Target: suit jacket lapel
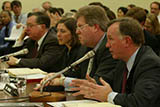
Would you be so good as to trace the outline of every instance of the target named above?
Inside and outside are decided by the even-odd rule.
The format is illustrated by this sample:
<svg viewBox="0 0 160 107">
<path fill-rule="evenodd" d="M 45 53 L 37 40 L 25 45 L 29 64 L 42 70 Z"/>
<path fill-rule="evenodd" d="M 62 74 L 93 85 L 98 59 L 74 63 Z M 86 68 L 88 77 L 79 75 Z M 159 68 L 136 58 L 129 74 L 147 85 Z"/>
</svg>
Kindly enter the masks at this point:
<svg viewBox="0 0 160 107">
<path fill-rule="evenodd" d="M 46 42 L 49 35 L 49 32 L 47 32 L 47 33 L 41 44 L 41 46 L 39 48 L 37 56 L 38 57 L 42 54 L 43 50 L 42 50 L 45 44 L 45 40 Z"/>
<path fill-rule="evenodd" d="M 142 54 L 145 47 L 142 46 L 142 48 L 141 46 L 136 56 L 136 58 L 132 68 L 130 72 L 129 76 L 127 80 L 126 92 L 130 93 L 132 88 L 134 87 L 131 87 L 135 85 L 132 85 L 136 83 L 135 82 L 134 80 L 136 80 L 135 77 L 135 70 L 140 58 L 143 54 Z M 129 87 L 130 87 L 130 88 L 129 89 Z"/>
</svg>

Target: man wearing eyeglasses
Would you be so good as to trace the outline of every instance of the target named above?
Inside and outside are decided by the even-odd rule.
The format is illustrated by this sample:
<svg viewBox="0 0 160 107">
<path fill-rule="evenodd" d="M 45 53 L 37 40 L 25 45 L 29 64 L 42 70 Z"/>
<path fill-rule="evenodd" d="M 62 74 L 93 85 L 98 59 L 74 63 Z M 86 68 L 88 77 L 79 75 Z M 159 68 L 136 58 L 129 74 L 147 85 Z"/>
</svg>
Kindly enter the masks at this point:
<svg viewBox="0 0 160 107">
<path fill-rule="evenodd" d="M 78 73 L 79 77 L 76 78 L 83 78 L 83 80 L 86 76 L 86 74 L 88 74 L 95 79 L 98 84 L 99 82 L 99 77 L 102 77 L 112 71 L 116 65 L 117 61 L 113 59 L 110 53 L 108 48 L 105 47 L 105 46 L 107 39 L 106 34 L 105 32 L 107 28 L 107 22 L 108 24 L 109 20 L 105 12 L 101 7 L 97 6 L 87 6 L 80 8 L 76 15 L 77 23 L 77 28 L 76 33 L 78 34 L 80 42 L 84 47 L 82 48 L 80 53 L 82 54 L 87 52 L 91 50 L 93 50 L 95 51 L 95 55 L 92 60 L 92 63 L 90 63 L 91 61 L 91 59 L 83 62 L 78 66 L 80 68 L 74 73 Z M 50 82 L 48 85 L 64 85 L 66 90 L 68 91 L 70 87 L 68 87 L 68 85 L 71 81 L 72 79 L 76 79 L 74 78 L 70 78 L 70 76 L 69 72 L 66 72 L 64 75 L 68 77 L 57 78 L 51 81 Z M 51 76 L 49 75 L 48 74 L 41 82 L 41 83 Z M 39 88 L 38 86 L 37 90 Z"/>
<path fill-rule="evenodd" d="M 50 25 L 50 20 L 48 16 L 41 12 L 35 12 L 37 13 L 33 13 L 28 17 L 27 22 L 26 33 L 29 37 L 24 43 L 24 44 L 23 48 L 27 48 L 29 51 L 30 52 L 26 55 L 22 57 L 25 57 L 23 58 L 18 59 L 14 57 L 10 57 L 8 63 L 9 65 L 13 66 L 24 67 L 35 68 L 39 68 L 45 71 L 49 72 L 54 70 L 56 72 L 57 70 L 58 72 L 60 67 L 58 66 L 56 62 L 58 61 L 61 55 L 62 46 L 61 48 L 58 44 L 58 42 L 53 33 L 49 31 Z"/>
</svg>

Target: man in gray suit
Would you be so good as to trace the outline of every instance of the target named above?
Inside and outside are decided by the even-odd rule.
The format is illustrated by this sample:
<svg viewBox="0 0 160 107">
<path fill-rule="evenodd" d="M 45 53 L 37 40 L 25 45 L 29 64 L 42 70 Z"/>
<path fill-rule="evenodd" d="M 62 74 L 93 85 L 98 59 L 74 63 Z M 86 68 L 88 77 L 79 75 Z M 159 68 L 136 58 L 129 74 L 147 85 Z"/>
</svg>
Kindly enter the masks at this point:
<svg viewBox="0 0 160 107">
<path fill-rule="evenodd" d="M 160 59 L 153 51 L 150 47 L 142 45 L 144 44 L 144 36 L 143 31 L 140 25 L 136 20 L 129 18 L 123 18 L 121 19 L 117 19 L 110 22 L 109 25 L 107 33 L 108 40 L 106 46 L 110 48 L 109 49 L 114 59 L 119 59 L 121 60 L 117 65 L 116 69 L 112 72 L 102 78 L 100 78 L 100 83 L 101 81 L 102 85 L 95 84 L 94 80 L 88 76 L 88 80 L 73 80 L 71 84 L 69 85 L 74 86 L 77 88 L 73 88 L 72 91 L 79 91 L 74 94 L 75 96 L 80 95 L 84 95 L 84 97 L 94 99 L 101 101 L 105 101 L 125 107 L 159 107 L 160 105 L 160 91 L 159 93 L 160 87 Z"/>
<path fill-rule="evenodd" d="M 59 67 L 60 68 L 57 63 L 61 56 L 61 51 L 63 47 L 59 46 L 56 37 L 53 35 L 56 35 L 56 33 L 49 30 L 50 26 L 50 20 L 48 16 L 41 12 L 35 12 L 37 13 L 33 13 L 28 17 L 27 21 L 27 24 L 26 33 L 29 37 L 24 43 L 23 48 L 27 48 L 29 51 L 30 52 L 26 55 L 19 59 L 12 57 L 9 58 L 8 64 L 12 66 L 23 67 L 35 68 L 39 68 L 43 70 L 48 72 L 52 71 L 59 71 Z M 38 47 L 35 45 L 36 43 L 38 46 Z"/>
</svg>

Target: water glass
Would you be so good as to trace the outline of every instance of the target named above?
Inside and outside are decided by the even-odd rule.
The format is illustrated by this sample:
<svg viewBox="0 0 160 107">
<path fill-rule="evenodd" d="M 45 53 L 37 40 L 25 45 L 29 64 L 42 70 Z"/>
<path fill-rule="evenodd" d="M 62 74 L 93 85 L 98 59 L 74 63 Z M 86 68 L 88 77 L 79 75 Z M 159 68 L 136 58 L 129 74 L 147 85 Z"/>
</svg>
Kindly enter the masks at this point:
<svg viewBox="0 0 160 107">
<path fill-rule="evenodd" d="M 26 90 L 26 78 L 18 77 L 17 79 L 17 83 L 15 84 L 18 90 L 19 94 L 24 93 Z"/>
<path fill-rule="evenodd" d="M 0 83 L 2 90 L 4 88 L 6 84 L 10 82 L 10 81 L 8 73 L 1 73 L 0 76 Z"/>
</svg>

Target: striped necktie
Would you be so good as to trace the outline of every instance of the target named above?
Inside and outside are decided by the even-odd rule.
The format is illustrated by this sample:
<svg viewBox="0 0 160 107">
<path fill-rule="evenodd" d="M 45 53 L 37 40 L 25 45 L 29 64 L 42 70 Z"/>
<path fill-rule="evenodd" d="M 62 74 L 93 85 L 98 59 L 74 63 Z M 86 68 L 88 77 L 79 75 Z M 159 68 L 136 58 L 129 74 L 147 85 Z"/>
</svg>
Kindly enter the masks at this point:
<svg viewBox="0 0 160 107">
<path fill-rule="evenodd" d="M 33 53 L 32 58 L 33 58 L 37 57 L 38 51 L 38 44 L 39 43 L 35 42 L 33 50 Z"/>
</svg>

